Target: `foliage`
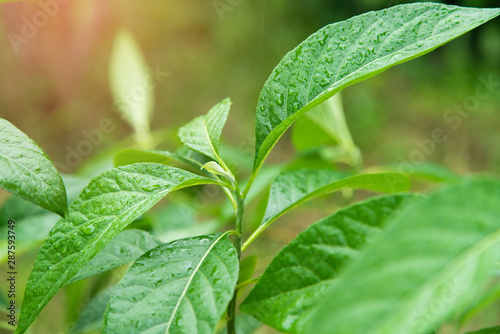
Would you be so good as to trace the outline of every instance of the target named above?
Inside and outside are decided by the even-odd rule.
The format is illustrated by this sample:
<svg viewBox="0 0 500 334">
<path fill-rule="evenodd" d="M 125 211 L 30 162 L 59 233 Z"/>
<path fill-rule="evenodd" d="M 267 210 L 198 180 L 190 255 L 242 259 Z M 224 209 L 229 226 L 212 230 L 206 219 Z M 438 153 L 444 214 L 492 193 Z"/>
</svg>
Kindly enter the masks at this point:
<svg viewBox="0 0 500 334">
<path fill-rule="evenodd" d="M 283 58 L 264 85 L 258 102 L 255 128 L 256 146 L 254 163 L 247 180 L 241 183 L 234 166 L 222 157 L 221 134 L 232 102 L 227 98 L 180 129 L 178 135 L 183 146 L 174 151 L 158 150 L 149 123 L 153 106 L 151 90 L 142 101 L 122 100 L 118 109 L 134 129 L 137 146 L 119 151 L 114 158 L 116 167 L 94 176 L 73 201 L 68 201 L 65 183 L 46 154 L 26 135 L 7 121 L 0 118 L 0 186 L 21 198 L 61 216 L 57 221 L 49 212 L 15 207 L 1 216 L 22 219 L 26 231 L 42 215 L 49 215 L 43 231 L 51 229 L 40 249 L 26 287 L 17 333 L 25 333 L 58 290 L 97 280 L 127 264 L 132 263 L 116 285 L 99 289 L 71 326 L 71 332 L 83 333 L 102 324 L 103 333 L 251 333 L 263 323 L 286 333 L 428 333 L 472 308 L 493 274 L 500 249 L 500 235 L 496 216 L 500 199 L 500 182 L 493 177 L 462 178 L 437 168 L 428 168 L 419 173 L 432 180 L 444 182 L 444 187 L 427 195 L 410 194 L 410 175 L 394 172 L 367 173 L 363 170 L 361 156 L 345 122 L 340 92 L 343 88 L 369 78 L 393 66 L 425 54 L 499 15 L 499 9 L 476 9 L 429 3 L 415 3 L 364 14 L 320 29 Z M 276 220 L 312 199 L 332 199 L 331 194 L 340 190 L 348 203 L 354 200 L 352 192 L 359 189 L 394 194 L 370 198 L 337 211 L 302 232 L 276 256 L 260 278 L 252 278 L 257 259 L 242 253 Z M 130 34 L 121 32 L 116 39 L 110 71 L 112 90 L 116 97 L 126 97 L 147 79 L 147 65 Z M 320 151 L 320 169 L 312 159 L 285 165 L 263 167 L 264 161 L 280 138 L 297 119 L 292 139 L 300 152 Z M 184 190 L 195 185 L 199 189 L 220 189 L 227 197 L 227 204 L 216 205 L 214 221 L 206 218 L 207 214 L 197 214 L 196 190 Z M 270 188 L 261 217 L 248 209 L 266 188 Z M 153 216 L 147 212 L 168 194 L 172 201 L 164 212 Z M 239 308 L 246 314 L 236 314 L 242 290 L 256 283 Z M 27 237 L 26 249 L 35 249 L 41 236 Z M 192 206 L 175 204 L 178 199 L 190 198 Z M 220 232 L 229 221 L 235 228 Z M 252 215 L 257 224 L 248 224 Z"/>
</svg>

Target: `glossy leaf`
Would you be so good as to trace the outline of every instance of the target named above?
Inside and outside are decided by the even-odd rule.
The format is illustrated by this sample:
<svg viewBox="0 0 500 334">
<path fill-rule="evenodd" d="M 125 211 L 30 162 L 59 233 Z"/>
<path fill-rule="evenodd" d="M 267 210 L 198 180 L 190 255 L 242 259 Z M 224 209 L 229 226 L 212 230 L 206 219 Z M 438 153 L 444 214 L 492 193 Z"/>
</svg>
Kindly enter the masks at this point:
<svg viewBox="0 0 500 334">
<path fill-rule="evenodd" d="M 262 89 L 257 107 L 256 124 L 256 153 L 254 165 L 254 175 L 258 171 L 275 144 L 296 118 L 325 101 L 345 87 L 369 78 L 393 66 L 423 55 L 495 17 L 500 14 L 500 9 L 465 8 L 432 3 L 415 3 L 396 6 L 383 10 L 370 12 L 326 26 L 313 34 L 292 51 L 288 53 L 274 70 Z"/>
<path fill-rule="evenodd" d="M 143 146 L 151 146 L 150 128 L 149 124 L 154 102 L 152 82 L 155 84 L 149 73 L 147 64 L 137 43 L 132 35 L 127 31 L 122 30 L 118 34 L 115 40 L 111 56 L 109 77 L 115 105 L 123 117 L 130 125 L 133 128 L 138 140 Z"/>
<path fill-rule="evenodd" d="M 332 192 L 344 189 L 362 189 L 390 193 L 410 190 L 410 185 L 409 180 L 404 174 L 394 173 L 383 173 L 365 174 L 347 177 L 342 173 L 336 171 L 326 170 L 296 170 L 285 172 L 278 176 L 271 186 L 271 188 L 265 215 L 260 225 L 250 238 L 248 242 L 250 242 L 254 239 L 266 228 L 277 219 L 292 209 L 305 202 Z"/>
<path fill-rule="evenodd" d="M 324 298 L 324 303 L 308 324 L 307 332 L 322 334 L 348 333 L 353 334 L 363 333 L 406 334 L 428 333 L 450 315 L 461 311 L 473 301 L 489 280 L 500 254 L 500 228 L 498 222 L 498 204 L 500 200 L 500 182 L 492 179 L 478 179 L 465 181 L 446 188 L 407 208 L 387 223 L 387 229 L 356 258 Z"/>
<path fill-rule="evenodd" d="M 137 230 L 126 230 L 116 235 L 104 248 L 83 267 L 77 275 L 72 278 L 68 284 L 83 279 L 100 274 L 125 264 L 132 262 L 151 249 L 158 246 L 163 243 L 145 231 Z"/>
<path fill-rule="evenodd" d="M 149 209 L 171 191 L 200 184 L 222 184 L 212 179 L 204 178 L 182 170 L 158 164 L 147 163 L 131 165 L 110 170 L 94 178 L 70 207 L 68 217 L 59 221 L 45 241 L 38 255 L 26 287 L 22 311 L 16 333 L 24 333 L 42 309 L 55 294 L 63 286 L 84 267 L 87 262 L 93 257 L 119 232 L 130 223 Z"/>
<path fill-rule="evenodd" d="M 215 160 L 220 164 L 223 165 L 222 160 L 219 155 L 220 138 L 224 124 L 225 124 L 230 110 L 231 102 L 229 99 L 225 99 L 210 110 L 206 115 L 198 117 L 178 130 L 178 135 L 182 143 L 191 149 L 207 156 Z"/>
<path fill-rule="evenodd" d="M 49 158 L 33 140 L 5 119 L 0 118 L 0 170 L 2 171 L 0 175 L 0 187 L 20 197 L 57 214 L 64 216 L 67 212 L 67 200 L 65 187 L 62 179 L 59 173 Z"/>
<path fill-rule="evenodd" d="M 100 292 L 84 306 L 80 312 L 78 317 L 76 321 L 70 329 L 68 334 L 82 334 L 101 329 L 104 313 L 106 309 L 108 303 L 111 297 L 113 290 L 111 287 Z"/>
<path fill-rule="evenodd" d="M 421 196 L 409 195 L 394 195 L 370 199 L 341 210 L 334 214 L 316 223 L 303 232 L 287 246 L 275 257 L 251 292 L 240 306 L 241 310 L 252 315 L 264 323 L 281 331 L 295 333 L 300 332 L 315 310 L 317 305 L 321 303 L 325 295 L 342 268 L 358 254 L 361 248 L 366 247 L 367 243 L 380 233 L 386 222 L 403 207 L 418 200 Z"/>
<path fill-rule="evenodd" d="M 158 247 L 150 251 L 136 261 L 115 289 L 106 311 L 103 329 L 103 333 L 168 333 L 173 334 L 214 333 L 217 325 L 232 297 L 238 276 L 238 257 L 237 252 L 226 234 L 214 234 L 178 240 Z"/>
</svg>

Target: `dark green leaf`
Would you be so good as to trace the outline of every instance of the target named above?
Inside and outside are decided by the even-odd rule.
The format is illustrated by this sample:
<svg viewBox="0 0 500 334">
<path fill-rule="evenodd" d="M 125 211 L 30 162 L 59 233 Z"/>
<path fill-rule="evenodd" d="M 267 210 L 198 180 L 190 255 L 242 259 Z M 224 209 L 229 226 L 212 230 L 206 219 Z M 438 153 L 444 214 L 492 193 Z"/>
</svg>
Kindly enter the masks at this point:
<svg viewBox="0 0 500 334">
<path fill-rule="evenodd" d="M 273 260 L 262 276 L 257 284 L 240 306 L 241 310 L 254 316 L 264 323 L 285 332 L 298 333 L 309 319 L 319 303 L 323 300 L 325 293 L 331 286 L 334 279 L 338 278 L 338 273 L 359 251 L 369 241 L 379 234 L 386 222 L 404 206 L 416 201 L 421 196 L 409 195 L 394 195 L 370 199 L 341 210 L 327 218 L 316 223 L 303 232 L 279 253 Z"/>
<path fill-rule="evenodd" d="M 0 169 L 2 172 L 0 176 L 0 187 L 18 196 L 57 214 L 64 216 L 67 212 L 67 200 L 65 187 L 62 179 L 59 173 L 49 158 L 40 148 L 35 142 L 5 119 L 0 118 Z"/>
<path fill-rule="evenodd" d="M 416 3 L 397 6 L 378 11 L 370 12 L 325 27 L 312 35 L 284 57 L 265 84 L 261 93 L 257 108 L 256 125 L 256 155 L 254 165 L 254 174 L 258 171 L 275 144 L 294 120 L 348 86 L 369 78 L 393 66 L 423 55 L 499 15 L 500 9 L 464 8 L 433 3 Z"/>
<path fill-rule="evenodd" d="M 162 242 L 144 231 L 138 230 L 126 230 L 116 235 L 105 247 L 82 268 L 78 274 L 71 279 L 68 283 L 72 283 L 82 279 L 97 275 L 130 262 L 132 262 L 141 256 L 147 251 L 160 245 Z"/>
<path fill-rule="evenodd" d="M 336 191 L 344 189 L 364 189 L 390 193 L 410 190 L 410 185 L 409 180 L 404 174 L 392 173 L 383 173 L 365 174 L 347 177 L 342 173 L 336 171 L 326 170 L 296 170 L 285 172 L 278 176 L 271 186 L 268 204 L 264 217 L 260 225 L 247 242 L 251 242 L 266 228 L 277 219 L 289 211 L 301 204 L 314 198 Z"/>
<path fill-rule="evenodd" d="M 73 325 L 69 331 L 69 334 L 83 334 L 92 331 L 100 329 L 102 325 L 104 313 L 107 305 L 111 297 L 113 290 L 111 287 L 100 292 L 84 306 L 79 315 L 76 321 Z"/>
<path fill-rule="evenodd" d="M 115 289 L 105 314 L 103 333 L 168 333 L 173 334 L 214 333 L 217 325 L 232 297 L 238 276 L 238 254 L 226 234 L 214 234 L 178 240 L 158 247 L 148 252 L 135 262 Z"/>
<path fill-rule="evenodd" d="M 63 286 L 122 229 L 149 209 L 171 191 L 200 184 L 222 184 L 214 180 L 201 177 L 179 169 L 158 164 L 146 163 L 131 165 L 110 170 L 94 178 L 70 207 L 68 217 L 59 221 L 53 229 L 41 248 L 27 284 L 19 324 L 16 333 L 24 333 L 42 309 L 55 294 Z"/>
<path fill-rule="evenodd" d="M 498 204 L 500 200 L 500 181 L 487 179 L 465 181 L 446 188 L 407 208 L 388 222 L 386 230 L 357 257 L 325 296 L 323 305 L 309 323 L 307 332 L 319 334 L 364 334 L 368 333 L 379 334 L 416 334 L 427 333 L 453 313 L 462 311 L 486 285 L 500 255 L 500 231 L 498 216 Z"/>
<path fill-rule="evenodd" d="M 476 331 L 465 333 L 468 334 L 500 334 L 500 326 L 496 327 L 492 327 L 483 329 Z"/>
</svg>

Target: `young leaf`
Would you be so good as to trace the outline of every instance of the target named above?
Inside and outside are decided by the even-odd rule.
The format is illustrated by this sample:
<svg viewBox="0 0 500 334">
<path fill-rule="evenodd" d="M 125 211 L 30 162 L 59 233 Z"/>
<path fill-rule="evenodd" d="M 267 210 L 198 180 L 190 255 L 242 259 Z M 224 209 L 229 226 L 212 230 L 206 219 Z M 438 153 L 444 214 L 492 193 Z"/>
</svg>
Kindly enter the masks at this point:
<svg viewBox="0 0 500 334">
<path fill-rule="evenodd" d="M 132 126 L 139 142 L 146 147 L 150 146 L 152 141 L 149 124 L 154 102 L 151 84 L 153 81 L 149 73 L 147 64 L 133 36 L 128 31 L 120 31 L 117 36 L 112 51 L 109 76 L 110 78 L 111 90 L 118 110 L 126 121 Z"/>
<path fill-rule="evenodd" d="M 223 162 L 219 155 L 220 138 L 223 127 L 226 122 L 231 104 L 230 99 L 225 99 L 212 108 L 206 115 L 197 117 L 192 121 L 178 130 L 178 135 L 182 143 L 191 149 L 207 156 L 215 160 L 220 164 L 224 166 Z"/>
<path fill-rule="evenodd" d="M 76 321 L 70 329 L 68 334 L 83 334 L 91 332 L 100 329 L 102 325 L 104 313 L 107 305 L 111 297 L 114 288 L 109 288 L 100 292 L 92 299 L 87 303 L 80 312 L 78 317 Z"/>
<path fill-rule="evenodd" d="M 356 258 L 324 298 L 324 302 L 307 326 L 307 332 L 322 334 L 350 333 L 419 334 L 429 332 L 451 314 L 463 310 L 486 285 L 496 264 L 500 251 L 500 230 L 498 222 L 498 204 L 500 200 L 500 181 L 487 179 L 475 179 L 462 182 L 446 188 L 407 208 L 387 223 L 387 229 Z"/>
<path fill-rule="evenodd" d="M 297 333 L 301 331 L 318 304 L 323 300 L 325 293 L 331 286 L 333 281 L 338 278 L 339 271 L 372 239 L 377 236 L 387 221 L 403 207 L 418 200 L 421 196 L 409 195 L 393 195 L 373 198 L 341 210 L 334 214 L 316 223 L 303 232 L 287 246 L 275 257 L 251 292 L 240 306 L 241 310 L 252 315 L 264 323 L 281 331 L 289 333 Z"/>
<path fill-rule="evenodd" d="M 365 174 L 347 177 L 342 173 L 336 171 L 326 170 L 296 170 L 285 172 L 278 176 L 271 186 L 268 204 L 264 217 L 260 225 L 243 247 L 243 249 L 259 235 L 266 228 L 277 219 L 292 209 L 305 202 L 326 194 L 344 189 L 363 189 L 390 193 L 410 190 L 410 185 L 409 180 L 404 174 L 394 173 L 383 173 Z"/>
<path fill-rule="evenodd" d="M 386 9 L 367 13 L 327 26 L 310 36 L 296 48 L 287 54 L 274 70 L 262 89 L 257 107 L 256 122 L 256 154 L 254 164 L 254 175 L 258 171 L 275 144 L 296 118 L 325 101 L 345 87 L 369 78 L 393 66 L 425 54 L 476 27 L 499 15 L 500 9 L 488 9 L 464 8 L 433 3 L 416 3 L 396 6 Z"/>
<path fill-rule="evenodd" d="M 64 217 L 67 212 L 67 203 L 66 190 L 62 179 L 59 173 L 49 158 L 40 148 L 37 144 L 26 135 L 5 119 L 0 118 L 0 169 L 2 172 L 0 176 L 0 187 L 22 198 Z"/>
<path fill-rule="evenodd" d="M 238 276 L 238 257 L 237 252 L 225 233 L 221 234 L 207 235 L 178 240 L 158 247 L 145 254 L 134 263 L 115 289 L 105 314 L 103 333 L 169 333 L 173 334 L 214 333 L 217 325 L 232 297 Z"/>
<path fill-rule="evenodd" d="M 213 179 L 204 178 L 182 170 L 158 164 L 146 163 L 131 165 L 110 170 L 94 178 L 70 207 L 68 217 L 59 221 L 45 241 L 37 257 L 26 288 L 19 324 L 16 333 L 24 333 L 42 309 L 55 294 L 62 287 L 83 268 L 85 264 L 101 250 L 110 240 L 114 236 L 130 223 L 148 210 L 171 191 L 200 184 L 211 184 L 226 185 Z"/>
<path fill-rule="evenodd" d="M 68 284 L 93 276 L 100 274 L 125 264 L 132 262 L 141 256 L 147 251 L 160 245 L 162 242 L 144 231 L 138 230 L 126 230 L 116 235 L 107 245 L 80 270 L 78 274 L 71 279 Z"/>
<path fill-rule="evenodd" d="M 500 326 L 496 327 L 492 327 L 479 330 L 478 331 L 468 332 L 465 334 L 500 334 Z"/>
<path fill-rule="evenodd" d="M 210 161 L 203 165 L 201 169 L 206 171 L 214 175 L 217 175 L 222 176 L 233 184 L 235 183 L 235 179 L 234 179 L 233 175 L 232 175 L 224 170 L 218 163 L 214 161 Z"/>
</svg>

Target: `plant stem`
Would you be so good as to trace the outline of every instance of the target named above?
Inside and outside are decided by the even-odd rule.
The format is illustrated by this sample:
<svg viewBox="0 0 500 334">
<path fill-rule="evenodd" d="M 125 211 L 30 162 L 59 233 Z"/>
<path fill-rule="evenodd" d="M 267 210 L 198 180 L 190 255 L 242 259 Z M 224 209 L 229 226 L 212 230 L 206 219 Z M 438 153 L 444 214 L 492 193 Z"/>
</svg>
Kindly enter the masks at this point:
<svg viewBox="0 0 500 334">
<path fill-rule="evenodd" d="M 243 221 L 245 205 L 244 202 L 244 196 L 238 189 L 234 192 L 234 196 L 236 199 L 236 230 L 238 233 L 235 237 L 234 241 L 234 245 L 236 249 L 238 254 L 238 258 L 241 259 L 241 255 L 243 226 Z M 227 321 L 227 334 L 236 334 L 235 323 L 237 296 L 238 289 L 235 289 L 232 299 L 228 306 L 227 313 L 228 318 Z"/>
</svg>

